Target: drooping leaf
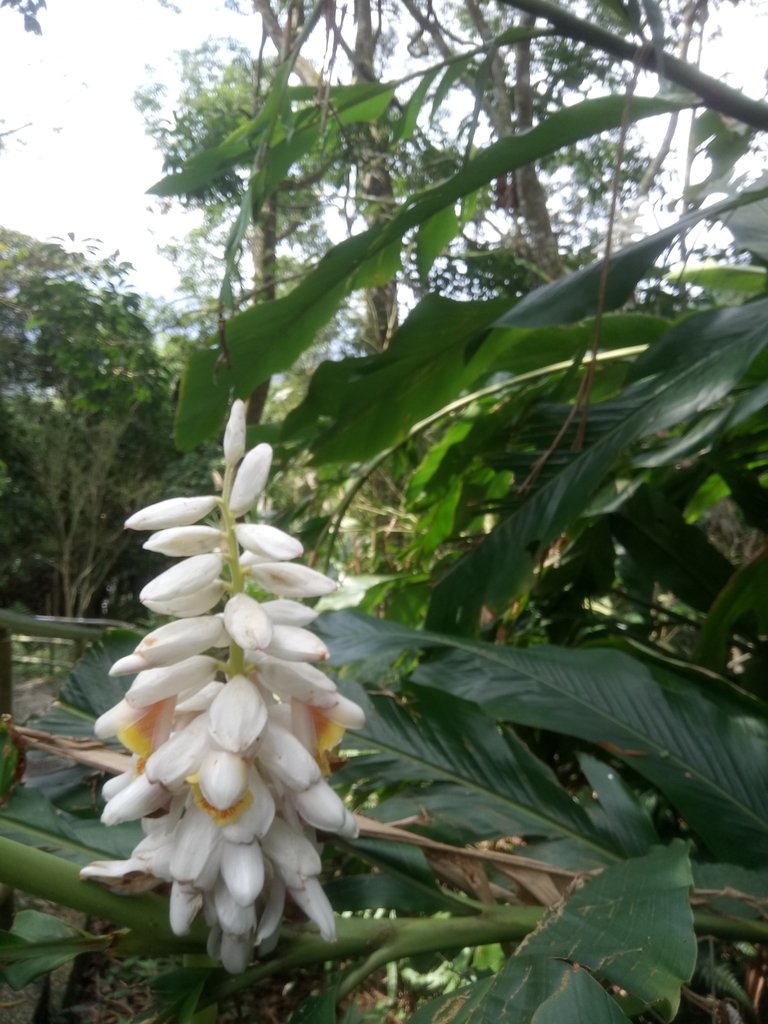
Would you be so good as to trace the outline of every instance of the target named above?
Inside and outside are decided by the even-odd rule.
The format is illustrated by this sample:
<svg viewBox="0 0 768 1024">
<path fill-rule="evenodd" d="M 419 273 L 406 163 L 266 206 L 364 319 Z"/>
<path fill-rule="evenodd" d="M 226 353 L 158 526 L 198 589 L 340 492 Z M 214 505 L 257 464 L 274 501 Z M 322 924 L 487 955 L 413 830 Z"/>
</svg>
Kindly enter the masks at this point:
<svg viewBox="0 0 768 1024">
<path fill-rule="evenodd" d="M 693 929 L 693 917 L 688 898 L 693 881 L 685 843 L 678 840 L 668 847 L 657 849 L 643 857 L 608 867 L 567 899 L 563 908 L 555 908 L 518 951 L 526 957 L 566 955 L 568 959 L 588 967 L 606 980 L 626 990 L 649 1006 L 656 1006 L 668 1020 L 675 1015 L 679 1002 L 681 984 L 690 979 L 696 960 L 696 940 Z"/>
<path fill-rule="evenodd" d="M 218 429 L 224 418 L 230 389 L 243 398 L 274 373 L 287 369 L 312 341 L 318 329 L 326 323 L 348 291 L 348 279 L 360 264 L 442 210 L 489 183 L 492 179 L 577 141 L 621 124 L 625 113 L 623 98 L 617 96 L 590 100 L 558 112 L 527 133 L 498 141 L 471 159 L 451 179 L 423 193 L 401 208 L 385 225 L 374 227 L 332 248 L 316 268 L 290 295 L 262 304 L 229 320 L 227 331 L 231 366 L 218 366 L 216 387 L 211 388 L 211 378 L 219 356 L 211 349 L 195 354 L 188 364 L 183 378 L 176 428 L 177 443 L 187 450 Z M 639 119 L 685 106 L 687 101 L 636 98 L 630 116 Z M 574 306 L 588 315 L 600 275 L 596 270 L 593 294 Z M 657 253 L 652 245 L 644 254 L 635 282 Z M 189 404 L 193 395 L 196 400 L 194 407 Z M 545 323 L 562 322 L 548 318 Z"/>
<path fill-rule="evenodd" d="M 669 1020 L 679 1004 L 680 986 L 691 977 L 696 959 L 696 941 L 688 898 L 691 874 L 684 844 L 677 842 L 670 847 L 656 849 L 644 857 L 606 868 L 551 911 L 494 978 L 482 981 L 425 1004 L 412 1018 L 413 1024 L 449 1019 L 454 1024 L 602 1024 L 624 1024 L 628 1019 L 598 982 L 597 978 L 622 988 Z"/>
<path fill-rule="evenodd" d="M 598 836 L 586 814 L 558 784 L 548 768 L 535 758 L 512 732 L 498 730 L 475 705 L 441 692 L 420 688 L 406 709 L 387 696 L 368 699 L 357 687 L 353 693 L 367 711 L 367 724 L 354 741 L 361 747 L 393 755 L 385 775 L 379 778 L 427 784 L 447 782 L 475 798 L 476 805 L 485 809 L 490 834 L 518 834 L 567 840 L 578 847 L 583 864 L 600 864 L 617 856 L 609 840 Z M 364 755 L 355 757 L 353 770 L 363 776 L 366 770 Z M 378 762 L 378 770 L 381 774 L 384 765 Z"/>
</svg>

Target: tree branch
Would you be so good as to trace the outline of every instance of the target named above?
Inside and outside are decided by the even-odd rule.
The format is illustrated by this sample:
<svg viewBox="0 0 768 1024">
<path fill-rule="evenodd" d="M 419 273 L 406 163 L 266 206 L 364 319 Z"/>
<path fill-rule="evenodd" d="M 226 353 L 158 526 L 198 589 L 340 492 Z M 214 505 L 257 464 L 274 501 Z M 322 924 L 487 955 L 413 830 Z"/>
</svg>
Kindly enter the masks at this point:
<svg viewBox="0 0 768 1024">
<path fill-rule="evenodd" d="M 579 18 L 549 0 L 501 0 L 507 5 L 547 20 L 559 34 L 595 47 L 621 60 L 627 60 L 645 70 L 657 72 L 670 81 L 698 95 L 707 107 L 761 130 L 768 130 L 768 104 L 752 99 L 666 52 L 660 53 L 651 48 L 636 44 L 618 35 Z"/>
</svg>

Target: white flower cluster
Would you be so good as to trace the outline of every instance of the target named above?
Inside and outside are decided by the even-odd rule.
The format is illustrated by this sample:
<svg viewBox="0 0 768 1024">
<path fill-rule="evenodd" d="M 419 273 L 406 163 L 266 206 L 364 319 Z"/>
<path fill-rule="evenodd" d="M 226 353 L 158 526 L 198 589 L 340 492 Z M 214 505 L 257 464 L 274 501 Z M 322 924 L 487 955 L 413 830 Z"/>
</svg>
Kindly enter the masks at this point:
<svg viewBox="0 0 768 1024">
<path fill-rule="evenodd" d="M 201 909 L 210 928 L 208 949 L 231 973 L 244 970 L 257 944 L 263 952 L 275 943 L 287 893 L 329 940 L 335 940 L 335 916 L 318 880 L 321 865 L 315 829 L 352 838 L 357 832 L 354 818 L 327 783 L 328 755 L 346 729 L 363 726 L 363 710 L 339 693 L 333 681 L 312 664 L 329 656 L 323 641 L 305 628 L 316 615 L 296 599 L 324 595 L 336 587 L 327 576 L 291 561 L 304 552 L 299 541 L 269 525 L 237 522 L 253 509 L 266 484 L 273 454 L 265 443 L 245 453 L 245 407 L 239 400 L 234 406 L 224 436 L 225 471 L 221 496 L 169 499 L 141 510 L 127 520 L 127 528 L 154 531 L 144 548 L 182 559 L 148 584 L 139 595 L 147 608 L 179 618 L 149 633 L 132 653 L 112 666 L 111 675 L 137 674 L 123 700 L 95 723 L 100 738 L 116 736 L 134 753 L 132 769 L 105 784 L 103 821 L 109 825 L 141 817 L 145 835 L 128 861 L 96 862 L 83 869 L 80 875 L 128 891 L 171 882 L 170 921 L 175 934 L 184 935 Z M 247 592 L 249 585 L 277 597 L 261 602 Z M 218 525 L 195 525 L 217 511 Z"/>
</svg>

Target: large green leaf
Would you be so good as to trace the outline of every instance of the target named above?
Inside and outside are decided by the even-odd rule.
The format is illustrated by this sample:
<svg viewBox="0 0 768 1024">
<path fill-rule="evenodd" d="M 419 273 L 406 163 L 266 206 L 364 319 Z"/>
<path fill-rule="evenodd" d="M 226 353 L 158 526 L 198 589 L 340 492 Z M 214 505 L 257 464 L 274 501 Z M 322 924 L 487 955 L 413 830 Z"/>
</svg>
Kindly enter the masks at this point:
<svg viewBox="0 0 768 1024">
<path fill-rule="evenodd" d="M 594 322 L 567 326 L 489 330 L 509 301 L 461 302 L 429 294 L 416 306 L 383 354 L 323 362 L 313 374 L 306 398 L 284 421 L 281 437 L 288 442 L 311 442 L 313 462 L 360 461 L 371 458 L 406 437 L 410 428 L 449 405 L 462 391 L 494 373 L 521 374 L 556 372 L 570 366 L 587 348 L 593 336 Z M 606 317 L 603 350 L 650 344 L 662 333 L 666 321 L 651 317 L 619 315 Z M 508 376 L 506 386 L 515 387 L 515 380 Z"/>
<path fill-rule="evenodd" d="M 568 463 L 449 571 L 436 588 L 428 617 L 428 626 L 452 632 L 471 632 L 476 626 L 483 605 L 500 612 L 529 583 L 542 552 L 585 511 L 587 504 L 623 452 L 640 438 L 660 432 L 705 409 L 728 394 L 768 342 L 765 326 L 768 301 L 762 300 L 750 305 L 691 317 L 667 333 L 653 347 L 645 364 L 649 375 L 625 396 L 635 395 L 636 409 L 598 442 Z M 674 354 L 681 350 L 691 350 L 695 343 L 698 356 L 692 363 Z M 658 344 L 664 356 L 654 356 Z"/>
<path fill-rule="evenodd" d="M 367 724 L 354 741 L 361 748 L 393 755 L 384 775 L 382 761 L 377 762 L 379 782 L 412 780 L 422 785 L 446 781 L 475 799 L 476 807 L 484 807 L 487 821 L 486 836 L 513 834 L 560 839 L 576 844 L 583 865 L 603 863 L 618 856 L 610 840 L 599 835 L 584 811 L 556 781 L 549 769 L 535 758 L 512 732 L 499 730 L 474 704 L 443 692 L 420 688 L 406 708 L 388 696 L 368 697 L 357 687 L 354 696 L 366 710 Z M 352 770 L 364 777 L 367 771 L 363 754 L 353 758 Z"/>
<path fill-rule="evenodd" d="M 226 330 L 230 366 L 220 365 L 214 348 L 193 355 L 184 372 L 175 438 L 182 448 L 190 448 L 218 430 L 224 418 L 230 389 L 243 398 L 274 373 L 288 369 L 314 338 L 318 329 L 327 322 L 348 291 L 350 279 L 359 266 L 421 224 L 495 178 L 582 139 L 620 125 L 626 115 L 624 99 L 618 96 L 608 96 L 574 105 L 556 113 L 536 127 L 516 137 L 499 140 L 468 161 L 455 176 L 411 199 L 385 225 L 374 227 L 332 248 L 313 272 L 287 296 L 262 304 L 231 319 Z M 636 120 L 684 107 L 687 100 L 637 98 L 632 104 L 631 117 Z M 599 274 L 599 269 L 587 280 L 581 302 L 570 291 L 569 306 L 587 316 L 594 303 Z M 648 246 L 637 258 L 641 265 L 635 281 L 660 251 Z M 536 302 L 526 307 L 526 316 L 535 318 Z M 559 322 L 550 318 L 539 322 Z"/>
<path fill-rule="evenodd" d="M 696 943 L 688 897 L 691 875 L 684 845 L 678 842 L 665 849 L 656 849 L 645 857 L 607 868 L 552 911 L 493 979 L 471 985 L 426 1004 L 412 1017 L 412 1024 L 448 1020 L 455 1024 L 623 1024 L 629 1020 L 591 974 L 626 991 L 670 1020 L 679 1004 L 680 987 L 692 974 L 696 957 Z"/>
<path fill-rule="evenodd" d="M 0 811 L 0 834 L 29 846 L 59 854 L 67 859 L 83 864 L 96 859 L 112 858 L 117 859 L 127 858 L 142 836 L 140 823 L 131 822 L 108 828 L 95 820 L 81 820 L 60 812 L 39 790 L 28 786 L 17 788 L 8 802 Z"/>
<path fill-rule="evenodd" d="M 455 648 L 419 665 L 413 679 L 475 702 L 491 715 L 523 725 L 553 730 L 601 745 L 664 793 L 716 857 L 749 866 L 762 864 L 768 855 L 768 792 L 763 782 L 768 775 L 768 714 L 764 705 L 717 681 L 701 679 L 696 682 L 655 665 L 652 669 L 623 653 L 609 650 L 568 650 L 545 646 L 524 650 L 442 636 L 372 619 L 355 612 L 343 612 L 321 618 L 320 627 L 336 664 L 387 654 L 397 658 L 406 650 L 416 651 L 431 647 Z"/>
<path fill-rule="evenodd" d="M 691 977 L 696 960 L 696 944 L 688 894 L 693 882 L 685 843 L 678 840 L 668 847 L 655 850 L 643 857 L 609 867 L 566 900 L 564 907 L 554 909 L 518 951 L 525 957 L 562 956 L 588 967 L 606 980 L 629 992 L 647 1005 L 656 1005 L 668 1020 L 673 1016 L 679 1003 L 680 985 Z"/>
<path fill-rule="evenodd" d="M 708 609 L 733 573 L 733 566 L 708 541 L 702 530 L 685 522 L 681 513 L 664 495 L 658 487 L 642 486 L 612 519 L 612 529 L 621 544 L 636 563 L 637 571 L 648 577 L 651 583 L 657 581 L 695 609 L 703 611 Z"/>
</svg>

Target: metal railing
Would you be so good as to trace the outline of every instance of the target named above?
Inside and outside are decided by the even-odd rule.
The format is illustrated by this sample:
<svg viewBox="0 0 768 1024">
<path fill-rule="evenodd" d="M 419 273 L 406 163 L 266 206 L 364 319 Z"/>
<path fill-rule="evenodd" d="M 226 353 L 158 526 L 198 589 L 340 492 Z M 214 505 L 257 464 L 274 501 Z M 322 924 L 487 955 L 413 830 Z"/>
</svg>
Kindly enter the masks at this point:
<svg viewBox="0 0 768 1024">
<path fill-rule="evenodd" d="M 23 637 L 29 640 L 74 642 L 75 648 L 73 661 L 77 659 L 84 643 L 98 639 L 110 628 L 132 628 L 131 624 L 116 620 L 29 615 L 0 608 L 0 714 L 10 714 L 12 710 L 13 680 L 13 639 Z"/>
</svg>

